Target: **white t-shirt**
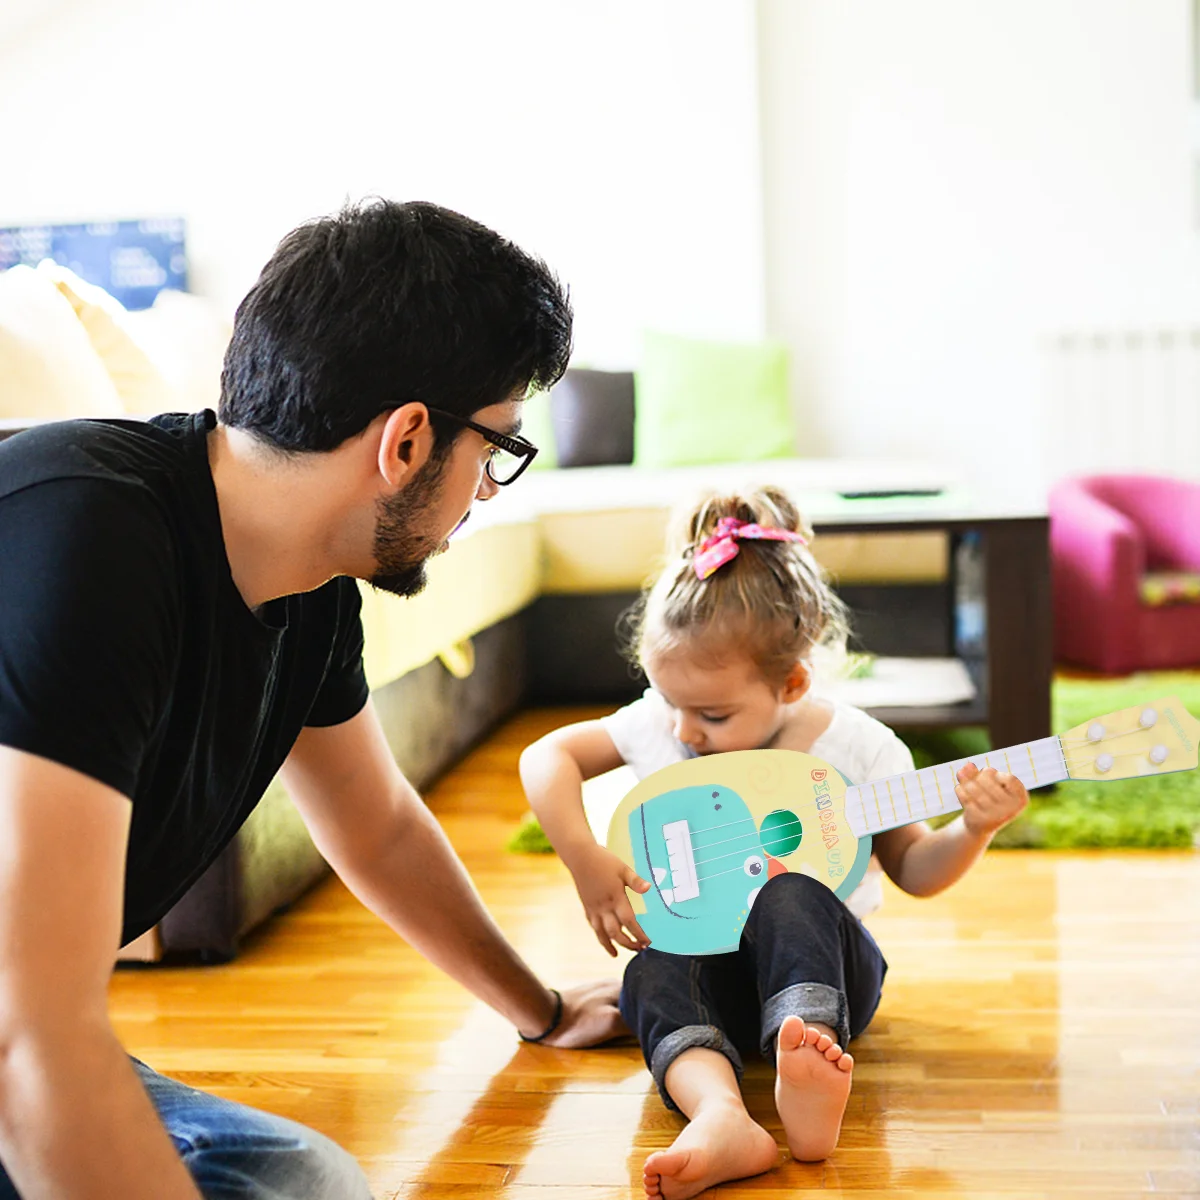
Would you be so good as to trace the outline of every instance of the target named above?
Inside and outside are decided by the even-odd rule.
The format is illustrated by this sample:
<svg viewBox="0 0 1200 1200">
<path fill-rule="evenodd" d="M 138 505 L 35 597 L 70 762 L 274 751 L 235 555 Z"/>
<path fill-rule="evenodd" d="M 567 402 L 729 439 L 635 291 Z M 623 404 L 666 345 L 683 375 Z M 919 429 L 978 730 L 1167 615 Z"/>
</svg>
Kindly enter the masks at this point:
<svg viewBox="0 0 1200 1200">
<path fill-rule="evenodd" d="M 860 710 L 840 702 L 824 700 L 833 709 L 830 724 L 808 751 L 836 768 L 853 783 L 866 783 L 914 770 L 911 752 L 892 730 Z M 625 763 L 633 770 L 639 780 L 666 766 L 697 756 L 694 751 L 674 737 L 671 709 L 657 692 L 648 688 L 642 697 L 601 721 Z M 878 909 L 882 902 L 881 870 L 874 857 L 862 882 L 845 903 L 860 918 Z"/>
</svg>

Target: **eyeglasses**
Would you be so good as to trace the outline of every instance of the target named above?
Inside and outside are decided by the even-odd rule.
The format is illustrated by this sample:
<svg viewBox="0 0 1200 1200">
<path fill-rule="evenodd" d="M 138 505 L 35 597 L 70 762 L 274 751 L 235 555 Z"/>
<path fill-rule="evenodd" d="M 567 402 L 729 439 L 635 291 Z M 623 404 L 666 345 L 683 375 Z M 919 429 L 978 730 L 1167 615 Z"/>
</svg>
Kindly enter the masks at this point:
<svg viewBox="0 0 1200 1200">
<path fill-rule="evenodd" d="M 491 453 L 485 465 L 486 475 L 496 484 L 502 486 L 513 483 L 531 463 L 539 449 L 526 439 L 517 435 L 504 434 L 453 413 L 425 404 L 428 411 L 478 433 L 490 444 Z"/>
</svg>

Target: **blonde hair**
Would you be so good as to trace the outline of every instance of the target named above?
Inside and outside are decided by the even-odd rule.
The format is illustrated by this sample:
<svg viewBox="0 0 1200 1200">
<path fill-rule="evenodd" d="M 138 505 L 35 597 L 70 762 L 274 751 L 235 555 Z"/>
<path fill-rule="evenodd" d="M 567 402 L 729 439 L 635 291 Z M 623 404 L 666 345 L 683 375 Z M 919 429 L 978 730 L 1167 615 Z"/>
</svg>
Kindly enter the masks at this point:
<svg viewBox="0 0 1200 1200">
<path fill-rule="evenodd" d="M 743 495 L 711 493 L 674 515 L 668 537 L 666 566 L 629 614 L 628 655 L 641 665 L 648 655 L 670 655 L 680 650 L 721 660 L 732 650 L 749 655 L 769 683 L 781 687 L 797 662 L 809 659 L 815 649 L 843 653 L 849 631 L 847 610 L 805 544 L 798 542 L 738 539 L 738 554 L 702 581 L 695 572 L 694 557 L 723 517 L 799 533 L 809 541 L 812 535 L 792 500 L 780 489 L 767 487 Z"/>
</svg>

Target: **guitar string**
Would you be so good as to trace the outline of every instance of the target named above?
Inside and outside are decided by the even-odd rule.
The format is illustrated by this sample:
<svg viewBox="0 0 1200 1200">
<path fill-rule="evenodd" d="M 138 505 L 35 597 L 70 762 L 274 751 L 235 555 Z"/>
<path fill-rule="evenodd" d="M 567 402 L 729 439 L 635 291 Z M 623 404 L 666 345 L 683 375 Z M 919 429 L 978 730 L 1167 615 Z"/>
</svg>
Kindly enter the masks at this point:
<svg viewBox="0 0 1200 1200">
<path fill-rule="evenodd" d="M 703 852 L 716 847 L 748 839 L 752 839 L 759 844 L 765 841 L 771 841 L 773 835 L 789 826 L 797 824 L 803 824 L 803 818 L 795 817 L 789 821 L 782 822 L 766 834 L 757 826 L 744 833 L 701 845 L 693 845 L 693 852 Z M 745 846 L 739 849 L 710 858 L 694 860 L 694 865 L 697 867 L 745 852 L 753 846 Z M 698 830 L 691 836 L 698 836 L 703 833 L 755 821 L 754 817 L 747 817 L 734 822 L 729 822 L 719 826 Z M 884 781 L 875 781 L 866 785 L 852 785 L 847 789 L 846 796 L 843 800 L 842 812 L 847 807 L 845 801 L 856 788 L 860 790 L 865 787 L 874 787 L 877 783 L 888 782 Z M 894 777 L 904 781 L 909 774 L 916 778 L 920 776 L 921 771 L 913 771 Z M 922 770 L 935 771 L 943 767 L 952 767 L 954 764 L 940 764 Z M 909 815 L 913 822 L 922 818 L 913 815 L 910 806 Z M 816 803 L 808 803 L 806 807 L 817 807 Z M 924 812 L 928 815 L 928 807 L 926 803 Z M 794 809 L 773 811 L 795 811 Z M 990 750 L 989 754 L 999 753 Z M 922 797 L 925 791 L 922 785 Z M 824 811 L 830 810 L 828 806 Z M 968 759 L 963 762 L 973 760 Z"/>
<path fill-rule="evenodd" d="M 803 817 L 794 815 L 822 811 L 828 811 L 833 807 L 832 803 L 823 809 L 815 802 L 789 805 L 786 809 L 782 808 L 771 810 L 775 812 L 789 812 L 793 814 L 793 820 L 782 822 L 777 828 L 781 829 L 789 825 L 803 822 Z M 693 852 L 702 852 L 712 848 L 751 836 L 758 836 L 758 826 L 753 831 L 701 845 L 693 844 Z M 711 831 L 715 828 L 726 828 L 734 824 L 756 823 L 757 818 L 751 816 L 717 827 L 708 827 L 694 831 L 689 830 L 690 836 L 694 838 Z M 847 796 L 851 789 L 847 788 Z"/>
<path fill-rule="evenodd" d="M 816 801 L 807 801 L 801 804 L 788 804 L 786 808 L 782 807 L 772 810 L 774 812 L 789 812 L 793 814 L 809 814 L 819 811 L 829 811 L 832 807 L 832 802 L 823 807 Z M 693 838 L 697 838 L 707 833 L 739 824 L 754 823 L 758 818 L 748 816 L 737 821 L 715 826 L 707 826 L 693 831 L 689 829 L 689 835 Z M 693 851 L 701 852 L 751 835 L 747 833 L 699 845 L 693 843 Z M 861 792 L 865 785 L 849 785 L 844 793 L 842 806 L 845 810 L 845 798 L 855 791 Z M 795 817 L 795 821 L 782 822 L 779 828 L 797 822 L 802 822 L 802 817 Z M 642 803 L 650 803 L 653 799 Z M 929 770 L 936 768 L 923 768 Z"/>
<path fill-rule="evenodd" d="M 693 845 L 693 851 L 704 851 L 731 842 L 741 840 L 749 835 L 746 834 L 740 834 L 730 838 L 722 839 L 718 841 L 699 846 Z M 788 825 L 803 823 L 802 818 L 796 816 L 793 820 L 782 822 L 774 828 L 781 829 Z M 755 817 L 743 818 L 742 824 L 746 821 L 754 821 Z M 789 812 L 795 810 L 785 810 Z"/>
<path fill-rule="evenodd" d="M 1066 771 L 1068 779 L 1073 778 L 1091 778 L 1103 781 L 1114 781 L 1125 777 L 1119 776 L 1112 776 L 1095 768 L 1095 757 L 1089 759 L 1078 755 L 1072 755 L 1062 752 L 1059 756 L 1061 763 L 1050 762 L 1050 766 Z M 1112 755 L 1114 762 L 1124 759 L 1143 758 L 1143 751 L 1129 751 Z M 1126 730 L 1120 734 L 1106 735 L 1105 740 L 1110 740 L 1133 733 L 1146 732 L 1141 728 Z M 863 818 L 868 832 L 877 832 L 871 826 L 870 816 L 864 805 Z M 877 783 L 881 783 L 886 781 L 875 781 L 864 785 L 856 785 L 861 791 L 869 787 L 873 790 Z M 987 755 L 974 757 L 982 757 L 986 760 L 987 756 L 1001 753 L 1005 753 L 1014 747 L 1010 747 L 1000 751 L 989 751 Z M 1084 745 L 1086 743 L 1064 743 L 1062 738 L 1057 738 L 1061 746 Z M 924 770 L 938 770 L 942 766 L 954 768 L 954 763 L 948 763 Z M 1163 764 L 1152 764 L 1161 771 Z M 879 803 L 878 798 L 872 795 L 877 807 Z M 1100 743 L 1086 742 L 1090 746 L 1095 746 Z M 884 831 L 882 824 L 877 831 Z M 966 758 L 963 763 L 974 760 Z M 880 813 L 880 821 L 884 820 L 882 813 Z M 1035 773 L 1038 765 L 1034 762 Z M 1019 772 L 1010 772 L 1016 774 L 1020 777 Z M 1045 769 L 1046 763 L 1041 765 Z M 920 771 L 916 773 L 909 773 L 919 775 Z M 951 811 L 943 809 L 942 811 Z M 1091 768 L 1090 772 L 1087 768 Z"/>
<path fill-rule="evenodd" d="M 697 882 L 708 881 L 727 874 L 743 870 L 745 866 L 730 868 L 716 873 L 701 874 L 698 868 L 731 857 L 735 857 L 747 852 L 753 846 L 747 846 L 712 858 L 694 861 L 694 865 L 697 869 Z M 894 777 L 903 780 L 910 775 L 918 777 L 925 771 L 933 773 L 942 768 L 950 769 L 952 775 L 956 775 L 957 769 L 969 762 L 974 763 L 974 758 L 983 758 L 985 762 L 990 755 L 1004 753 L 1007 760 L 1007 752 L 1011 747 L 992 751 L 980 756 L 973 756 L 960 760 L 954 760 L 950 762 L 911 772 L 906 772 Z M 744 834 L 696 848 L 702 850 L 710 849 L 723 844 L 753 838 L 761 845 L 763 838 L 760 830 L 757 828 Z M 697 835 L 701 833 L 713 831 L 720 828 L 724 828 L 754 820 L 752 816 L 737 821 L 696 831 Z M 877 784 L 888 782 L 888 780 L 881 780 L 862 785 L 851 785 L 847 790 L 846 795 L 855 790 L 861 791 L 867 787 L 874 788 Z M 1143 732 L 1146 730 L 1140 728 L 1130 729 L 1118 734 L 1106 735 L 1106 740 L 1112 740 L 1118 737 L 1124 737 L 1131 733 Z M 1061 764 L 1051 762 L 1050 766 L 1058 766 L 1069 771 L 1072 767 L 1066 754 L 1060 754 Z M 790 821 L 782 822 L 773 832 L 781 831 L 789 825 L 803 824 L 802 818 L 796 817 Z M 1059 744 L 1063 747 L 1086 744 L 1093 746 L 1099 744 L 1094 742 L 1080 743 L 1069 743 L 1058 737 Z M 1112 756 L 1116 758 L 1132 758 L 1138 756 L 1138 752 L 1129 752 Z M 817 808 L 816 802 L 805 804 L 805 808 Z M 795 811 L 793 808 L 785 811 Z M 1038 739 L 1044 741 L 1050 739 Z M 764 849 L 764 853 L 770 853 Z"/>
<path fill-rule="evenodd" d="M 786 812 L 797 814 L 827 810 L 832 807 L 832 801 L 823 808 L 817 800 L 788 805 L 770 811 L 774 812 Z M 714 826 L 708 826 L 693 830 L 689 829 L 689 834 L 693 839 L 714 831 L 749 822 L 754 822 L 758 819 L 750 815 L 736 821 Z M 707 843 L 703 845 L 693 844 L 693 851 L 703 851 L 745 835 L 736 835 L 736 837 Z M 862 785 L 848 785 L 845 794 L 846 795 Z M 642 804 L 651 802 L 657 797 L 653 797 Z"/>
<path fill-rule="evenodd" d="M 694 865 L 698 868 L 703 865 L 707 865 L 727 858 L 745 854 L 754 848 L 751 846 L 747 846 L 740 850 L 736 850 L 710 859 L 703 860 L 703 862 L 696 862 Z M 783 855 L 773 855 L 764 848 L 763 852 L 773 857 L 783 857 Z M 697 870 L 697 878 L 699 878 L 699 874 Z"/>
<path fill-rule="evenodd" d="M 1115 762 L 1119 760 L 1148 757 L 1141 751 L 1129 751 L 1110 755 Z M 1077 761 L 1067 763 L 1068 767 L 1075 771 L 1089 766 L 1095 768 L 1095 758 L 1089 759 L 1081 759 Z M 1162 771 L 1164 764 L 1152 764 L 1157 770 Z M 1096 768 L 1097 775 L 1107 775 L 1109 772 L 1101 772 Z"/>
<path fill-rule="evenodd" d="M 953 775 L 964 765 L 969 762 L 974 763 L 975 758 L 982 758 L 985 762 L 989 756 L 1003 753 L 1019 747 L 1006 747 L 1000 749 L 989 751 L 982 755 L 969 756 L 961 760 L 956 760 L 904 773 L 893 778 L 904 780 L 910 775 L 918 777 L 924 772 L 935 772 L 944 767 L 949 769 Z M 748 817 L 734 821 L 706 827 L 692 832 L 692 836 L 698 836 L 743 823 L 754 818 Z M 1081 741 L 1067 741 L 1061 736 L 1055 739 L 1063 749 L 1085 746 L 1094 746 L 1099 744 L 1087 740 Z M 1133 733 L 1146 732 L 1140 725 L 1117 733 L 1105 734 L 1105 741 L 1113 740 Z M 889 781 L 879 780 L 857 785 L 848 785 L 847 793 L 856 788 L 861 791 Z M 1061 754 L 1061 768 L 1070 770 L 1072 764 L 1065 753 Z M 819 808 L 815 801 L 806 803 L 800 811 Z M 1033 743 L 1024 743 L 1023 746 L 1028 747 L 1051 740 L 1046 738 Z M 723 843 L 715 842 L 696 849 L 707 849 Z M 1135 751 L 1113 757 L 1135 757 Z M 788 809 L 776 811 L 798 811 L 794 805 Z M 1051 761 L 1051 766 L 1060 765 Z M 1035 774 L 1037 764 L 1034 763 Z"/>
<path fill-rule="evenodd" d="M 694 865 L 698 867 L 729 857 L 744 853 L 754 848 L 755 844 L 761 845 L 764 840 L 768 841 L 772 840 L 771 835 L 791 825 L 803 824 L 803 818 L 794 816 L 792 820 L 783 822 L 764 835 L 760 828 L 756 826 L 742 834 L 701 845 L 693 845 L 693 851 L 703 852 L 721 845 L 752 839 L 750 843 L 739 849 L 711 858 L 695 860 Z M 757 820 L 751 816 L 736 821 L 695 831 L 691 836 L 699 836 L 704 833 L 749 822 L 753 824 Z M 936 813 L 930 813 L 929 807 L 925 803 L 923 816 L 913 816 L 910 809 L 911 821 L 921 820 L 930 815 L 937 815 L 954 811 L 962 806 L 956 804 L 954 808 L 948 809 L 943 806 Z M 862 794 L 862 790 L 875 784 L 853 785 L 847 789 L 842 808 L 843 815 L 847 807 L 845 800 L 849 798 L 851 792 L 857 790 Z M 816 802 L 809 802 L 802 806 L 796 806 L 786 810 L 778 809 L 773 811 L 786 811 L 793 812 L 819 809 Z M 954 763 L 947 763 L 921 769 L 924 771 L 936 771 L 944 767 L 953 769 Z M 863 823 L 868 826 L 867 831 L 871 833 L 869 817 L 864 804 L 863 809 Z M 917 778 L 922 771 L 915 771 L 896 777 L 904 780 L 909 774 Z M 965 758 L 960 765 L 973 760 Z M 1056 765 L 1043 763 L 1043 770 L 1048 765 Z M 999 753 L 990 750 L 989 754 Z M 828 807 L 821 811 L 830 811 Z M 877 783 L 886 781 L 873 781 Z M 860 795 L 860 799 L 866 798 Z"/>
<path fill-rule="evenodd" d="M 727 869 L 714 873 L 702 874 L 699 869 L 701 866 L 710 864 L 731 857 L 735 857 L 746 853 L 753 847 L 747 846 L 741 849 L 730 852 L 712 858 L 693 862 L 697 869 L 696 874 L 697 884 L 717 878 L 730 873 L 734 873 L 738 871 L 744 871 L 744 865 Z M 927 768 L 921 770 L 936 771 L 944 767 L 953 767 L 954 763 L 946 763 Z M 874 786 L 874 784 L 886 781 L 874 781 L 870 784 L 864 785 L 853 785 L 852 788 L 846 789 L 848 793 L 856 787 L 861 788 L 865 786 Z M 740 836 L 743 838 L 757 836 L 754 834 L 748 833 Z M 968 758 L 960 761 L 962 764 L 973 761 L 973 758 Z M 921 771 L 904 773 L 904 775 L 912 774 L 919 775 Z M 999 753 L 999 751 L 989 751 L 988 754 L 992 754 Z M 722 843 L 710 843 L 710 847 L 717 845 Z M 979 757 L 986 758 L 988 755 L 974 756 Z M 865 807 L 864 805 L 864 817 L 866 816 Z M 740 839 L 727 839 L 730 840 L 741 840 Z M 754 818 L 745 818 L 751 820 Z"/>
<path fill-rule="evenodd" d="M 917 781 L 924 792 L 924 781 L 921 777 L 928 774 L 928 778 L 936 781 L 936 771 L 945 769 L 953 776 L 969 762 L 975 766 L 992 756 L 1002 754 L 1002 750 L 990 750 L 985 754 L 973 755 L 906 772 L 880 780 L 871 780 L 862 784 L 852 784 L 846 788 L 846 797 L 850 797 L 850 792 L 858 792 L 861 799 L 870 799 L 870 791 L 885 784 L 893 779 L 906 780 L 911 778 Z M 1060 752 L 1046 761 L 1046 751 L 1050 750 L 1049 746 L 1042 746 L 1038 751 L 1037 761 L 1034 765 L 1034 774 L 1038 768 L 1045 770 L 1066 768 L 1066 762 Z M 720 842 L 708 842 L 707 846 L 697 847 L 704 851 L 711 846 L 720 845 Z M 709 827 L 696 830 L 696 836 L 708 832 Z M 805 808 L 812 808 L 815 804 L 807 803 Z M 924 810 L 929 811 L 927 802 Z M 937 811 L 945 811 L 943 806 Z M 748 816 L 742 820 L 752 820 Z M 920 820 L 917 816 L 912 820 Z"/>
<path fill-rule="evenodd" d="M 1060 735 L 1060 740 L 1064 746 L 1076 747 L 1085 746 L 1098 746 L 1104 743 L 1135 734 L 1142 734 L 1149 733 L 1155 726 L 1143 727 L 1139 725 L 1117 732 L 1110 732 L 1106 730 L 1102 738 L 1095 742 L 1085 736 L 1083 738 L 1067 740 L 1065 735 Z"/>
<path fill-rule="evenodd" d="M 695 830 L 689 830 L 690 835 L 695 838 L 705 834 L 757 819 L 752 816 L 714 826 L 708 826 Z M 821 807 L 817 801 L 806 801 L 802 804 L 788 804 L 786 808 L 782 807 L 771 811 L 799 813 L 818 811 Z M 871 784 L 847 785 L 846 795 L 855 790 L 861 791 Z M 695 847 L 693 849 L 704 850 L 723 843 L 718 841 Z M 952 764 L 938 764 L 933 767 L 919 769 L 923 771 L 933 771 Z M 918 775 L 920 771 L 904 773 Z M 970 760 L 965 758 L 960 765 Z"/>
<path fill-rule="evenodd" d="M 706 832 L 710 832 L 740 824 L 747 820 L 753 820 L 752 816 L 745 818 L 740 818 L 734 821 L 714 826 L 709 826 L 701 830 L 696 831 L 697 834 Z"/>
<path fill-rule="evenodd" d="M 977 759 L 982 760 L 986 767 L 989 756 L 1004 754 L 1007 761 L 1009 751 L 1020 747 L 1008 747 L 915 771 L 906 773 L 898 778 L 905 779 L 912 775 L 920 786 L 920 798 L 923 811 L 920 816 L 910 816 L 913 821 L 954 811 L 962 807 L 957 802 L 951 807 L 947 807 L 937 772 L 945 767 L 954 780 L 958 769 L 969 762 L 978 766 Z M 1051 739 L 1040 739 L 1036 742 L 1023 744 L 1029 753 L 1033 770 L 1033 785 L 1038 786 L 1037 774 L 1039 769 L 1047 775 L 1055 771 L 1068 774 L 1066 761 L 1060 750 L 1045 744 Z M 887 781 L 873 781 L 856 787 L 860 794 L 862 823 L 868 833 L 880 832 L 893 827 L 887 824 L 875 791 L 877 785 Z M 931 809 L 922 777 L 928 771 L 938 791 L 936 806 Z M 867 803 L 868 798 L 874 802 L 878 818 L 877 822 L 873 819 Z M 1054 755 L 1048 762 L 1047 752 Z M 1021 777 L 1019 770 L 1010 772 Z M 1036 746 L 1036 761 L 1033 751 Z"/>
<path fill-rule="evenodd" d="M 963 765 L 969 762 L 974 764 L 974 759 L 984 759 L 999 751 L 990 751 L 986 754 L 972 756 L 925 768 L 903 773 L 902 778 L 909 776 L 918 777 L 927 772 L 933 773 L 944 768 L 950 770 L 953 776 Z M 754 822 L 755 817 L 746 817 L 738 820 L 688 831 L 693 838 L 699 837 L 705 834 L 748 822 Z M 772 811 L 799 813 L 821 810 L 817 801 L 807 801 L 801 805 L 788 805 L 787 809 L 781 808 Z M 887 781 L 879 780 L 857 785 L 848 785 L 845 795 L 848 797 L 852 791 L 857 791 L 864 800 L 867 789 Z M 735 839 L 724 839 L 699 846 L 693 846 L 694 850 L 706 850 Z M 941 807 L 931 815 L 935 815 L 954 810 Z M 1052 767 L 1058 764 L 1052 763 L 1041 763 L 1043 769 L 1048 765 Z M 914 821 L 923 818 L 914 816 Z"/>
<path fill-rule="evenodd" d="M 1098 742 L 1087 738 L 1066 740 L 1065 736 L 1060 736 L 1059 740 L 1064 749 L 1064 764 L 1068 771 L 1069 776 L 1078 777 L 1114 779 L 1109 773 L 1099 771 L 1095 766 L 1095 758 L 1106 751 L 1099 751 L 1089 759 L 1078 754 L 1067 755 L 1066 750 L 1077 750 L 1083 746 L 1093 750 L 1108 742 L 1112 742 L 1131 735 L 1148 733 L 1154 726 L 1145 727 L 1139 724 L 1120 731 L 1111 733 L 1106 730 L 1104 735 Z M 1128 751 L 1112 755 L 1114 760 L 1144 757 L 1144 751 Z M 1163 764 L 1152 764 L 1161 771 Z M 1093 768 L 1090 772 L 1085 769 L 1089 767 Z"/>
<path fill-rule="evenodd" d="M 696 878 L 697 884 L 710 881 L 723 875 L 745 870 L 744 866 L 740 866 L 730 868 L 717 872 L 702 875 L 697 869 Z M 711 863 L 717 861 L 721 858 L 731 857 L 744 852 L 745 851 L 735 851 L 730 854 L 723 855 L 713 859 L 705 860 L 705 864 Z M 950 766 L 953 764 L 948 763 L 946 764 L 939 764 L 935 767 L 922 769 L 934 771 L 944 766 Z M 989 754 L 999 753 L 997 751 L 988 751 Z M 905 773 L 906 774 L 919 774 L 919 772 Z M 972 759 L 966 759 L 962 762 L 972 761 Z M 697 868 L 702 864 L 696 863 Z M 748 878 L 755 878 L 753 875 Z M 883 781 L 873 781 L 876 782 L 885 782 Z"/>
<path fill-rule="evenodd" d="M 771 830 L 770 833 L 765 833 L 759 830 L 753 830 L 728 841 L 736 841 L 748 838 L 754 839 L 754 843 L 760 845 L 774 841 L 776 830 Z M 698 867 L 702 865 L 706 865 L 724 858 L 743 853 L 744 853 L 753 846 L 746 846 L 741 849 L 737 849 L 714 857 L 701 860 L 694 860 L 694 865 Z M 803 824 L 802 820 L 798 818 L 793 822 L 789 822 L 785 824 Z M 771 851 L 767 850 L 763 847 L 765 853 L 771 854 Z M 779 825 L 776 829 L 782 829 L 784 825 Z M 707 849 L 711 847 L 705 847 L 702 849 Z M 713 845 L 720 844 L 715 842 Z M 775 856 L 780 857 L 777 853 Z"/>
<path fill-rule="evenodd" d="M 1034 778 L 1026 786 L 1039 786 L 1044 782 L 1037 779 L 1039 769 L 1047 775 L 1055 771 L 1069 775 L 1065 756 L 1058 750 L 1036 743 L 1026 743 L 1021 747 L 1007 747 L 913 772 L 897 777 L 903 780 L 912 775 L 920 786 L 920 800 L 923 811 L 920 816 L 913 816 L 911 800 L 906 788 L 910 820 L 899 824 L 908 823 L 960 809 L 961 805 L 956 802 L 952 808 L 947 807 L 936 772 L 944 767 L 950 771 L 951 778 L 956 780 L 957 770 L 968 762 L 978 766 L 977 759 L 982 760 L 986 769 L 990 757 L 1004 755 L 1006 770 L 1025 782 L 1023 764 L 1020 770 L 1014 770 L 1009 759 L 1009 751 L 1024 748 L 1028 751 Z M 888 824 L 875 789 L 887 780 L 880 780 L 857 786 L 863 797 L 863 822 L 869 832 L 880 832 L 897 826 Z M 925 771 L 930 772 L 938 792 L 936 806 L 931 811 L 922 775 Z M 865 802 L 868 797 L 868 788 L 878 816 L 878 825 L 874 822 Z M 894 802 L 889 793 L 888 801 L 894 808 Z M 1037 746 L 1037 758 L 1032 751 Z M 1047 751 L 1053 756 L 1047 761 Z M 1043 743 L 1050 739 L 1038 739 Z"/>
</svg>

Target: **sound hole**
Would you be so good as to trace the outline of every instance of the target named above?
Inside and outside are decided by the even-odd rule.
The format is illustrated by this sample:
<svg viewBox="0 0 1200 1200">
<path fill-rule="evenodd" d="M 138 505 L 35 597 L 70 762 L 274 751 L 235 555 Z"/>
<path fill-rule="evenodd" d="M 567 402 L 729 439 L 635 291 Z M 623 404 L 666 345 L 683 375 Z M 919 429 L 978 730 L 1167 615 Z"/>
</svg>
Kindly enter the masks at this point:
<svg viewBox="0 0 1200 1200">
<path fill-rule="evenodd" d="M 796 814 L 788 810 L 775 810 L 767 815 L 763 820 L 760 827 L 760 842 L 765 852 L 773 857 L 780 858 L 791 853 L 800 845 L 802 838 L 802 824 Z"/>
</svg>

